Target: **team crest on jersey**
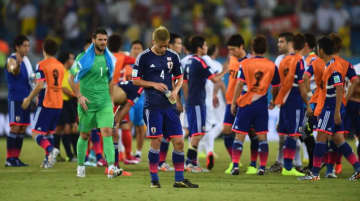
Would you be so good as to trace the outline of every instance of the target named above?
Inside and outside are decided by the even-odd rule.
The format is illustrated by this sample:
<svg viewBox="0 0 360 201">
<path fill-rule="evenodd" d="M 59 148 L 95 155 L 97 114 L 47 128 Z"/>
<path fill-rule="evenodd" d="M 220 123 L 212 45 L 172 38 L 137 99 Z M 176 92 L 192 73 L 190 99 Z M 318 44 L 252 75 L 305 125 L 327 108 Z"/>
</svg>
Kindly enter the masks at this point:
<svg viewBox="0 0 360 201">
<path fill-rule="evenodd" d="M 19 122 L 20 120 L 20 116 L 16 116 L 15 119 L 16 122 Z"/>
<path fill-rule="evenodd" d="M 137 77 L 138 75 L 138 70 L 137 69 L 133 69 L 132 72 L 132 77 Z"/>
<path fill-rule="evenodd" d="M 169 71 L 171 71 L 173 67 L 173 63 L 171 57 L 167 57 L 167 64 Z"/>
<path fill-rule="evenodd" d="M 151 127 L 151 131 L 154 135 L 156 132 L 156 127 Z"/>
</svg>

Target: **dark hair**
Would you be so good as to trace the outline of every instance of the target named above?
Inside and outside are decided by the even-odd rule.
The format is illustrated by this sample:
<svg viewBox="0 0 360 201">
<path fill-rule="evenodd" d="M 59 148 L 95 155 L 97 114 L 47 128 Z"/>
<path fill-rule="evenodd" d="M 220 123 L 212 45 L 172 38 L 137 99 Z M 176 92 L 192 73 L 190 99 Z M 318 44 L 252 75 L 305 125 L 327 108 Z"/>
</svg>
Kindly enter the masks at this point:
<svg viewBox="0 0 360 201">
<path fill-rule="evenodd" d="M 239 34 L 235 34 L 231 36 L 227 42 L 227 46 L 231 46 L 240 47 L 242 45 L 244 45 L 244 41 L 243 37 Z"/>
<path fill-rule="evenodd" d="M 84 45 L 89 44 L 93 43 L 92 42 L 92 38 L 90 36 L 86 38 L 85 43 Z"/>
<path fill-rule="evenodd" d="M 279 33 L 279 38 L 285 38 L 286 41 L 289 42 L 293 41 L 293 37 L 294 37 L 293 33 L 289 32 L 284 32 L 280 34 Z"/>
<path fill-rule="evenodd" d="M 67 51 L 62 51 L 64 52 L 60 52 L 57 58 L 62 64 L 64 64 L 69 60 L 71 52 Z"/>
<path fill-rule="evenodd" d="M 294 50 L 298 50 L 298 51 L 303 49 L 305 45 L 305 39 L 304 35 L 299 33 L 300 34 L 296 34 L 293 38 L 294 44 L 293 43 L 294 49 Z"/>
<path fill-rule="evenodd" d="M 256 36 L 253 40 L 252 45 L 252 50 L 257 54 L 264 54 L 266 52 L 267 46 L 267 42 L 265 36 L 261 35 Z"/>
<path fill-rule="evenodd" d="M 185 49 L 191 52 L 192 52 L 191 44 L 191 40 L 193 36 L 192 35 L 189 35 L 185 36 L 183 43 L 184 47 L 185 47 Z"/>
<path fill-rule="evenodd" d="M 318 40 L 319 51 L 321 49 L 322 49 L 326 55 L 332 55 L 334 52 L 334 44 L 333 40 L 332 40 L 328 37 L 326 36 L 324 36 Z"/>
<path fill-rule="evenodd" d="M 57 44 L 54 40 L 50 39 L 46 39 L 44 43 L 44 50 L 46 54 L 53 56 L 55 56 L 58 49 L 58 45 Z"/>
<path fill-rule="evenodd" d="M 213 45 L 209 46 L 207 53 L 207 55 L 211 56 L 215 53 L 217 46 L 216 45 Z"/>
<path fill-rule="evenodd" d="M 340 52 L 340 51 L 342 47 L 342 40 L 339 35 L 335 33 L 331 33 L 329 36 L 332 41 L 333 41 L 334 47 L 334 53 L 336 53 Z"/>
<path fill-rule="evenodd" d="M 179 39 L 177 38 L 181 39 L 181 36 L 175 33 L 170 33 L 170 39 L 169 43 L 172 44 L 174 44 L 176 39 Z"/>
<path fill-rule="evenodd" d="M 137 44 L 141 45 L 144 50 L 144 45 L 142 41 L 138 40 L 136 40 L 131 43 L 131 47 L 136 44 Z"/>
<path fill-rule="evenodd" d="M 21 46 L 25 41 L 29 41 L 29 39 L 24 35 L 19 35 L 15 37 L 14 42 L 14 48 L 18 47 L 16 46 Z"/>
<path fill-rule="evenodd" d="M 195 36 L 191 39 L 191 44 L 193 54 L 194 52 L 195 54 L 198 48 L 202 48 L 205 42 L 205 38 L 201 36 Z"/>
<path fill-rule="evenodd" d="M 118 34 L 112 34 L 108 39 L 107 45 L 110 51 L 112 52 L 116 52 L 120 51 L 122 43 L 122 39 L 120 35 Z"/>
<path fill-rule="evenodd" d="M 99 34 L 107 35 L 107 33 L 105 29 L 103 28 L 97 28 L 95 32 L 92 34 L 92 38 L 96 39 L 96 36 Z"/>
<path fill-rule="evenodd" d="M 306 33 L 305 35 L 304 33 L 305 41 L 308 45 L 310 49 L 314 49 L 316 45 L 316 40 L 315 35 L 310 33 Z"/>
</svg>

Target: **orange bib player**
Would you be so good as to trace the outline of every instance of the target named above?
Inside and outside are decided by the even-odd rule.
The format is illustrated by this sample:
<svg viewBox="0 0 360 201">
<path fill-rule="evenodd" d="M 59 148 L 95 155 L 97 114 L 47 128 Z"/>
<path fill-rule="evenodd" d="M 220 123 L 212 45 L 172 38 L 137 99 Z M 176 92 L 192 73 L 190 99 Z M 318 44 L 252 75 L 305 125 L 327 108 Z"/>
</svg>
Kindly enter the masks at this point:
<svg viewBox="0 0 360 201">
<path fill-rule="evenodd" d="M 39 93 L 39 101 L 34 120 L 32 135 L 38 144 L 45 150 L 46 156 L 44 161 L 41 167 L 47 168 L 52 167 L 56 161 L 56 157 L 59 153 L 58 149 L 54 149 L 50 134 L 53 134 L 59 118 L 63 106 L 62 91 L 62 85 L 65 69 L 62 63 L 60 62 L 54 57 L 57 51 L 57 45 L 55 41 L 51 40 L 46 40 L 44 44 L 44 49 L 43 53 L 45 58 L 37 64 L 36 79 L 37 83 L 35 88 L 28 97 L 24 99 L 22 106 L 23 108 L 27 108 L 31 100 Z"/>
</svg>

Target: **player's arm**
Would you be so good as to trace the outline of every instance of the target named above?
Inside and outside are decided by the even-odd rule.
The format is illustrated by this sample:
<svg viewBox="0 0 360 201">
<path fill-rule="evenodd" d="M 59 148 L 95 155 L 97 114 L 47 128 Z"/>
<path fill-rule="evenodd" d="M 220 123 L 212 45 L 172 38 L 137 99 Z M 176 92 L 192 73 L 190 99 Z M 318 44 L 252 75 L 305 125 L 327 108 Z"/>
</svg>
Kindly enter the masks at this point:
<svg viewBox="0 0 360 201">
<path fill-rule="evenodd" d="M 272 84 L 271 92 L 272 96 L 272 99 L 269 105 L 269 109 L 271 109 L 275 108 L 275 100 L 280 90 L 280 76 L 278 70 L 278 69 L 275 65 L 275 69 L 273 77 L 271 84 Z"/>
<path fill-rule="evenodd" d="M 306 90 L 309 96 L 311 95 L 310 92 L 311 94 L 310 84 L 311 78 L 313 75 L 313 67 L 314 66 L 310 65 L 307 71 L 306 70 L 303 76 L 304 83 L 306 88 Z"/>
<path fill-rule="evenodd" d="M 236 102 L 240 95 L 243 89 L 244 84 L 244 80 L 241 80 L 239 78 L 236 84 L 233 98 L 231 106 L 231 112 L 234 116 L 236 113 L 236 104 L 237 104 Z"/>
<path fill-rule="evenodd" d="M 15 75 L 19 74 L 20 70 L 20 67 L 22 60 L 18 59 L 18 55 L 16 60 L 12 58 L 10 58 L 8 59 L 7 68 L 8 72 L 9 72 L 14 75 Z M 19 58 L 21 58 L 20 56 Z"/>
<path fill-rule="evenodd" d="M 329 79 L 333 79 L 333 81 L 336 91 L 336 99 L 335 112 L 334 117 L 335 123 L 336 125 L 340 125 L 342 120 L 341 119 L 341 113 L 340 113 L 342 102 L 344 91 L 343 81 L 340 74 L 338 73 L 334 75 Z"/>
<path fill-rule="evenodd" d="M 355 70 L 351 64 L 350 65 L 348 69 L 347 75 L 346 75 L 349 79 L 350 77 L 350 85 L 347 92 L 346 97 L 345 95 L 346 102 L 353 96 L 354 90 L 356 86 L 360 83 L 360 79 L 359 78 L 356 74 Z"/>
<path fill-rule="evenodd" d="M 31 100 L 35 98 L 35 96 L 37 96 L 40 92 L 43 89 L 45 80 L 43 79 L 39 79 L 39 81 L 38 79 L 35 87 L 31 92 L 28 97 L 24 98 L 23 102 L 21 106 L 23 109 L 27 109 L 29 106 L 31 102 Z"/>
<path fill-rule="evenodd" d="M 90 102 L 86 97 L 81 94 L 80 89 L 80 83 L 75 83 L 74 78 L 78 70 L 76 66 L 73 66 L 71 69 L 69 79 L 69 84 L 72 89 L 74 93 L 75 97 L 77 97 L 78 102 L 85 111 L 87 111 L 88 108 L 86 103 L 88 103 Z"/>
<path fill-rule="evenodd" d="M 123 120 L 125 116 L 130 110 L 133 105 L 132 103 L 128 102 L 126 102 L 124 106 L 118 107 L 121 108 L 116 111 L 114 119 L 116 124 L 118 125 Z"/>
</svg>

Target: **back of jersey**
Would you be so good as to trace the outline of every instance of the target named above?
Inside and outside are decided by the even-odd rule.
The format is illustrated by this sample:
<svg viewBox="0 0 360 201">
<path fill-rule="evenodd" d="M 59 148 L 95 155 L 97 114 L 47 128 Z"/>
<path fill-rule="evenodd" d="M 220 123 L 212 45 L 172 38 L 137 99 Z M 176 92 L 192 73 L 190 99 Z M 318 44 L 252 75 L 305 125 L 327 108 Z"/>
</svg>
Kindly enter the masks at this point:
<svg viewBox="0 0 360 201">
<path fill-rule="evenodd" d="M 57 59 L 53 58 L 49 58 L 40 62 L 38 67 L 38 71 L 41 73 L 46 84 L 45 87 L 45 91 L 42 104 L 45 108 L 61 109 L 63 105 L 62 93 L 62 83 L 64 76 L 64 72 L 65 70 L 63 64 L 58 61 Z"/>
</svg>

